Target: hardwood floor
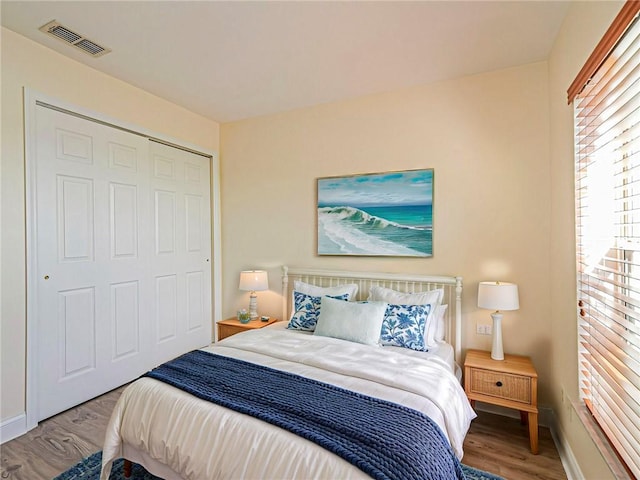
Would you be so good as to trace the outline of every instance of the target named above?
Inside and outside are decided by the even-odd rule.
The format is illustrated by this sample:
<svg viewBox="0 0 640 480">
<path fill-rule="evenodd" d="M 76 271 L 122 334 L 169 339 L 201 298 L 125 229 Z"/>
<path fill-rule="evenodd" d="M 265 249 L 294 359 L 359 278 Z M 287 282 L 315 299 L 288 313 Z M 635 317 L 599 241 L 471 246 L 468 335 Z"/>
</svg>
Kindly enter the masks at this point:
<svg viewBox="0 0 640 480">
<path fill-rule="evenodd" d="M 0 470 L 0 478 L 14 480 L 50 480 L 77 463 L 83 458 L 102 449 L 107 424 L 114 406 L 124 387 L 121 387 L 86 403 L 59 414 L 42 422 L 34 429 L 22 436 L 0 446 L 1 465 Z"/>
<path fill-rule="evenodd" d="M 21 437 L 0 446 L 1 465 L 0 478 L 15 480 L 49 480 L 66 470 L 88 455 L 102 449 L 103 438 L 112 409 L 124 386 L 100 397 L 41 422 L 39 426 Z M 540 455 L 530 454 L 527 427 L 520 424 L 519 420 L 479 411 L 479 417 L 473 423 L 465 441 L 463 463 L 501 476 L 508 480 L 554 480 L 567 478 L 548 429 L 540 427 Z"/>
<path fill-rule="evenodd" d="M 519 419 L 511 418 L 480 411 L 477 418 L 473 421 L 464 443 L 464 455 L 462 462 L 469 466 L 490 472 L 503 477 L 508 480 L 566 480 L 567 478 L 549 428 L 539 427 L 539 455 L 533 455 L 530 450 L 528 431 L 528 426 L 521 424 Z"/>
</svg>

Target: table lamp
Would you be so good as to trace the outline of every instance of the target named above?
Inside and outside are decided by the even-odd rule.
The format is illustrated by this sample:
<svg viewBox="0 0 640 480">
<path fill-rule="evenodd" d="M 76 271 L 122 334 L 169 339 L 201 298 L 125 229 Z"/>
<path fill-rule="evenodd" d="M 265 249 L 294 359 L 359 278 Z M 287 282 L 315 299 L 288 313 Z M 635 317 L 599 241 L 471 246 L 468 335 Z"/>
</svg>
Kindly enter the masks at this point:
<svg viewBox="0 0 640 480">
<path fill-rule="evenodd" d="M 519 309 L 518 288 L 516 284 L 499 282 L 480 282 L 478 289 L 478 307 L 486 309 L 495 310 L 491 315 L 493 322 L 493 332 L 491 358 L 495 360 L 504 360 L 502 340 L 501 323 L 503 315 L 499 311 L 507 311 Z"/>
<path fill-rule="evenodd" d="M 257 300 L 256 291 L 263 291 L 268 289 L 268 276 L 266 271 L 256 270 L 249 271 L 242 271 L 240 274 L 239 289 L 245 291 L 250 291 L 249 315 L 251 319 L 257 318 Z"/>
</svg>

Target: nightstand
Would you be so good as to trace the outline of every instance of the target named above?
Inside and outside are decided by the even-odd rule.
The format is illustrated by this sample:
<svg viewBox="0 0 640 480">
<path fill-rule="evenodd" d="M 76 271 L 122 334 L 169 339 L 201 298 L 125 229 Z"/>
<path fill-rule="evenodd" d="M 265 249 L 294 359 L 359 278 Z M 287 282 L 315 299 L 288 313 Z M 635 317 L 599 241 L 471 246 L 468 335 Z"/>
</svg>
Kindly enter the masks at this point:
<svg viewBox="0 0 640 480">
<path fill-rule="evenodd" d="M 235 334 L 249 330 L 259 329 L 272 324 L 278 321 L 278 319 L 271 317 L 268 322 L 263 322 L 259 318 L 252 320 L 247 323 L 243 324 L 235 317 L 217 322 L 218 336 L 218 341 Z"/>
<path fill-rule="evenodd" d="M 529 357 L 504 354 L 504 361 L 492 360 L 490 352 L 477 350 L 467 350 L 464 366 L 464 379 L 465 391 L 472 405 L 475 406 L 475 400 L 504 407 L 520 410 L 521 421 L 525 424 L 528 419 L 531 452 L 538 455 L 538 419 L 537 396 L 537 373 Z"/>
</svg>

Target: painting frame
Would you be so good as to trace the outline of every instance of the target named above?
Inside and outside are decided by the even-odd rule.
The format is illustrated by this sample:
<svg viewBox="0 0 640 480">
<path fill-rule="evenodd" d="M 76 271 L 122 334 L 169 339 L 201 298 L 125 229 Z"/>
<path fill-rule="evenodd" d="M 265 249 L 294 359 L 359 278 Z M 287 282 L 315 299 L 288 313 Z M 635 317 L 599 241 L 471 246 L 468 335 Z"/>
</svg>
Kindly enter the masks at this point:
<svg viewBox="0 0 640 480">
<path fill-rule="evenodd" d="M 316 178 L 316 251 L 318 256 L 355 256 L 433 258 L 433 216 L 435 172 L 433 168 L 417 169 L 323 177 Z"/>
</svg>

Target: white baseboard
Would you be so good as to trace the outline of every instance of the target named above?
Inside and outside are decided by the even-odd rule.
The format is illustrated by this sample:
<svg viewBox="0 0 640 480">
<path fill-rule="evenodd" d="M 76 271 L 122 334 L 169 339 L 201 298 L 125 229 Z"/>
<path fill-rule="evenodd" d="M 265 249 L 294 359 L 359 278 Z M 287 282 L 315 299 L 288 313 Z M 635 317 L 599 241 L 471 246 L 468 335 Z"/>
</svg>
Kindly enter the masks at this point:
<svg viewBox="0 0 640 480">
<path fill-rule="evenodd" d="M 586 478 L 583 474 L 581 470 L 570 446 L 566 441 L 566 437 L 557 423 L 554 415 L 554 424 L 550 429 L 552 437 L 557 449 L 568 480 L 580 480 Z"/>
<path fill-rule="evenodd" d="M 28 429 L 27 430 L 26 414 L 24 413 L 8 419 L 4 421 L 0 424 L 0 444 L 4 443 L 20 436 L 26 433 Z"/>
</svg>

